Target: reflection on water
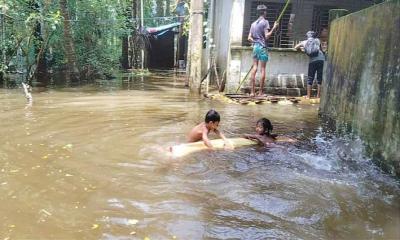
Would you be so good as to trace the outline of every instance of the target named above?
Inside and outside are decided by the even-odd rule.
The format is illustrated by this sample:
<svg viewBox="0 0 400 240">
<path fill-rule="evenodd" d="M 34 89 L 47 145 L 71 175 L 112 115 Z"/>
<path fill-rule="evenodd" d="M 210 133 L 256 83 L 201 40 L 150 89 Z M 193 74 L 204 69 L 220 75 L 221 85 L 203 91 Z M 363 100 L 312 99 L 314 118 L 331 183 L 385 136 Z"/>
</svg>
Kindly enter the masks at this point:
<svg viewBox="0 0 400 240">
<path fill-rule="evenodd" d="M 0 201 L 0 239 L 145 239 L 250 239 L 395 239 L 399 237 L 400 209 L 400 192 L 398 183 L 378 170 L 369 159 L 361 157 L 362 144 L 358 139 L 337 138 L 321 128 L 317 116 L 317 106 L 297 105 L 286 106 L 269 104 L 250 106 L 224 104 L 189 95 L 180 78 L 158 75 L 153 77 L 117 80 L 79 87 L 59 89 L 44 89 L 33 94 L 34 100 L 32 107 L 25 108 L 26 102 L 20 90 L 0 90 Z M 299 142 L 281 149 L 245 148 L 224 152 L 200 152 L 181 159 L 169 159 L 163 151 L 166 147 L 185 140 L 186 133 L 201 120 L 210 108 L 216 108 L 222 115 L 221 127 L 229 137 L 252 132 L 257 119 L 265 115 L 273 121 L 275 132 L 299 139 Z"/>
</svg>

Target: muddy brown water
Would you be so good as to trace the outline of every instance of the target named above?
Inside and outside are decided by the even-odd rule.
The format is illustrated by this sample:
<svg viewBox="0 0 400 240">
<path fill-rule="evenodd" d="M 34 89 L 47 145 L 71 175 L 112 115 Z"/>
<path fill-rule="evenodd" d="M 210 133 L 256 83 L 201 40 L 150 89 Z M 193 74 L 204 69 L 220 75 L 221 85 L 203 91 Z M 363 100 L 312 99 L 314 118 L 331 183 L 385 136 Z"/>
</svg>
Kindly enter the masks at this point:
<svg viewBox="0 0 400 240">
<path fill-rule="evenodd" d="M 266 104 L 251 106 L 228 104 L 189 95 L 181 78 L 163 74 L 142 78 L 116 80 L 72 88 L 50 88 L 33 94 L 33 105 L 28 107 L 20 89 L 0 89 L 0 239 L 226 239 L 398 239 L 400 235 L 400 191 L 398 182 L 375 167 L 369 158 L 362 157 L 362 141 L 348 137 L 336 137 L 327 130 L 318 118 L 318 105 L 288 105 Z M 222 115 L 221 130 L 231 137 L 253 132 L 256 119 L 266 116 L 274 123 L 274 132 L 298 139 L 297 143 L 273 149 L 250 147 L 230 151 L 200 152 L 178 159 L 172 159 L 165 154 L 165 147 L 185 141 L 185 136 L 192 126 L 200 122 L 211 107 Z"/>
</svg>

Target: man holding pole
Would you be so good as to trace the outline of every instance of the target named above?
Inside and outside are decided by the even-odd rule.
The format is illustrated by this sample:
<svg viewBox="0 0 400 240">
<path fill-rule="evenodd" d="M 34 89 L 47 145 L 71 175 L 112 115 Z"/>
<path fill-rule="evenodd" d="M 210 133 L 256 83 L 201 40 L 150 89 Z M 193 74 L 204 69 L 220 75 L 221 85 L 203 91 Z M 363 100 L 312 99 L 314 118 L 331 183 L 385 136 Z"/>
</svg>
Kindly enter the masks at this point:
<svg viewBox="0 0 400 240">
<path fill-rule="evenodd" d="M 251 24 L 250 33 L 249 31 L 248 39 L 253 45 L 253 66 L 251 72 L 251 96 L 255 96 L 255 79 L 259 61 L 261 64 L 261 73 L 260 84 L 259 95 L 263 95 L 265 79 L 266 64 L 268 60 L 267 39 L 271 36 L 278 26 L 278 21 L 280 20 L 275 21 L 273 28 L 270 31 L 270 26 L 268 20 L 266 20 L 267 8 L 265 5 L 257 5 L 257 13 L 259 17 L 256 21 Z"/>
</svg>

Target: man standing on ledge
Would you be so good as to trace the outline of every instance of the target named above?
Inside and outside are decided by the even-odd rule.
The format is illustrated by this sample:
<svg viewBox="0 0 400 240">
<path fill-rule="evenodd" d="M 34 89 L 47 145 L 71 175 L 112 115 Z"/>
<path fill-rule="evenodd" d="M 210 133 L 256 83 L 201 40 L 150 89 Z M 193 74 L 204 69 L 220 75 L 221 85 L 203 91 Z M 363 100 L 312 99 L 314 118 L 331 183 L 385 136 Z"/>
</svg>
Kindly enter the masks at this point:
<svg viewBox="0 0 400 240">
<path fill-rule="evenodd" d="M 263 95 L 265 79 L 266 62 L 268 61 L 267 40 L 277 28 L 279 24 L 275 22 L 273 27 L 270 31 L 270 26 L 268 20 L 266 20 L 267 8 L 265 5 L 257 5 L 257 13 L 259 17 L 256 21 L 251 24 L 250 33 L 249 31 L 248 39 L 253 45 L 253 66 L 251 72 L 251 96 L 255 96 L 255 77 L 257 72 L 258 64 L 261 61 L 261 73 L 260 84 L 259 95 Z"/>
</svg>

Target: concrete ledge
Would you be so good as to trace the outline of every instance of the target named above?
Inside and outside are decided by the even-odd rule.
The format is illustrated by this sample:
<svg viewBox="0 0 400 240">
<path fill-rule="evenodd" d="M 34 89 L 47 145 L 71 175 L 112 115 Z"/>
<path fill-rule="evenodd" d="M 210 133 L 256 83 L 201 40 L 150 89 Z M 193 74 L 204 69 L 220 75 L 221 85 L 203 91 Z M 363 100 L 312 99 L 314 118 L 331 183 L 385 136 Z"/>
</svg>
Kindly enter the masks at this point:
<svg viewBox="0 0 400 240">
<path fill-rule="evenodd" d="M 286 95 L 289 96 L 301 96 L 301 89 L 299 88 L 287 88 L 287 92 Z"/>
<path fill-rule="evenodd" d="M 293 49 L 288 49 L 274 48 L 269 51 L 269 60 L 267 64 L 266 75 L 266 87 L 291 88 L 304 88 L 305 84 L 304 79 L 308 69 L 309 59 L 307 55 Z M 227 82 L 225 90 L 227 94 L 235 92 L 239 85 L 252 67 L 253 62 L 252 51 L 252 47 L 248 46 L 233 45 L 230 50 L 231 54 L 227 74 Z M 258 71 L 256 78 L 257 83 L 260 77 L 260 71 Z M 247 80 L 241 87 L 248 87 L 249 84 Z M 286 96 L 286 91 L 281 94 Z"/>
<path fill-rule="evenodd" d="M 281 96 L 290 96 L 297 97 L 301 96 L 301 90 L 298 88 L 293 88 L 275 87 L 266 87 L 264 90 L 265 93 L 270 95 Z M 250 93 L 250 87 L 244 87 L 246 88 L 242 88 L 241 91 L 243 93 Z M 257 87 L 256 90 L 257 92 L 259 89 L 259 87 Z"/>
</svg>

